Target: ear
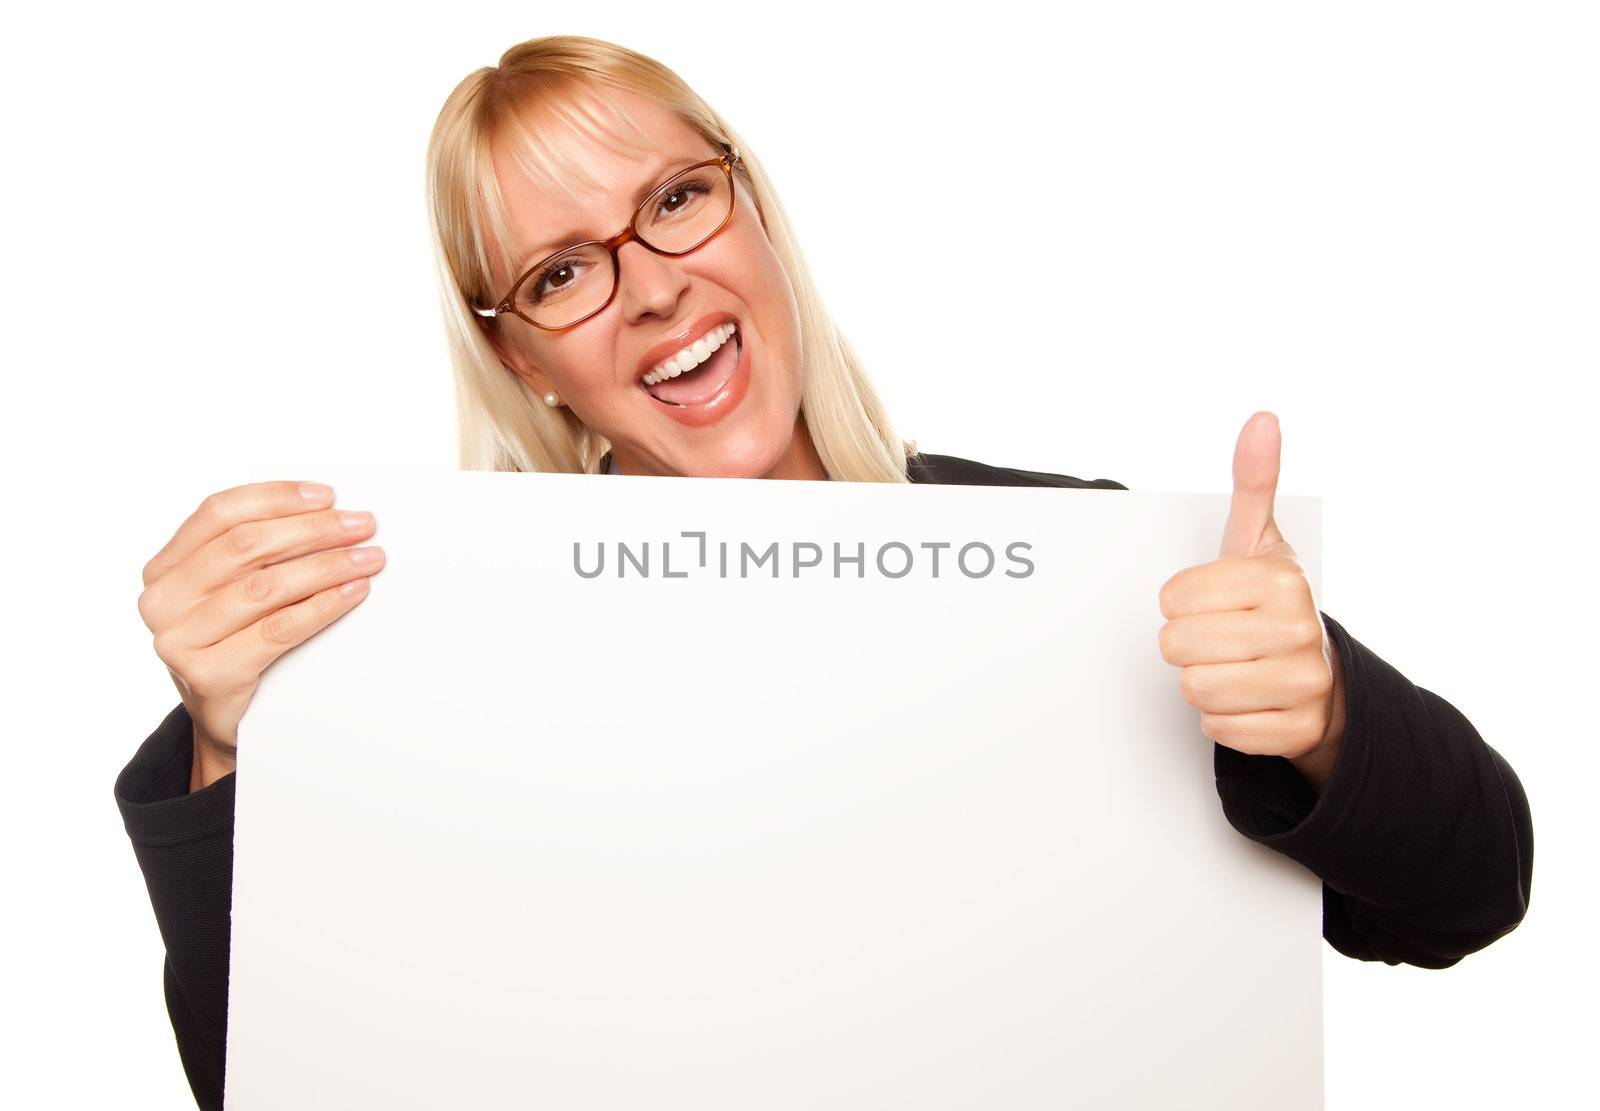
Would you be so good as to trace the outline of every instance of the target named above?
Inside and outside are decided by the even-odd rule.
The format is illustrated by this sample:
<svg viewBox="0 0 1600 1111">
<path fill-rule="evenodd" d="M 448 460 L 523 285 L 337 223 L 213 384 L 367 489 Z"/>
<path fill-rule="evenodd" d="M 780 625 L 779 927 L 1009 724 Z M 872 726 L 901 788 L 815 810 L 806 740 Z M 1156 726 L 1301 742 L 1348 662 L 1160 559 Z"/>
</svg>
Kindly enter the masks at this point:
<svg viewBox="0 0 1600 1111">
<path fill-rule="evenodd" d="M 512 344 L 506 341 L 503 331 L 491 320 L 479 317 L 476 322 L 501 363 L 506 369 L 524 381 L 535 394 L 542 396 L 554 388 L 549 378 L 539 368 L 535 366 Z"/>
</svg>

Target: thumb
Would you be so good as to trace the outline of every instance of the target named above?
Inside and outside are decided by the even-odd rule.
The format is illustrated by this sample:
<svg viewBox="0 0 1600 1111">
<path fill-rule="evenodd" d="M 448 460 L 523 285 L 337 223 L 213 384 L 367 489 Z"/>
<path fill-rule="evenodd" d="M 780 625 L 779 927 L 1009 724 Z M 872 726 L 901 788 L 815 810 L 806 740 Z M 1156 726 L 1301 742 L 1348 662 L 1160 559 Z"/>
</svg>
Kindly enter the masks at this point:
<svg viewBox="0 0 1600 1111">
<path fill-rule="evenodd" d="M 1246 422 L 1237 440 L 1233 462 L 1233 493 L 1221 547 L 1221 557 L 1259 555 L 1272 545 L 1283 543 L 1283 538 L 1274 521 L 1274 503 L 1280 463 L 1281 433 L 1275 414 L 1268 411 L 1258 411 Z"/>
</svg>

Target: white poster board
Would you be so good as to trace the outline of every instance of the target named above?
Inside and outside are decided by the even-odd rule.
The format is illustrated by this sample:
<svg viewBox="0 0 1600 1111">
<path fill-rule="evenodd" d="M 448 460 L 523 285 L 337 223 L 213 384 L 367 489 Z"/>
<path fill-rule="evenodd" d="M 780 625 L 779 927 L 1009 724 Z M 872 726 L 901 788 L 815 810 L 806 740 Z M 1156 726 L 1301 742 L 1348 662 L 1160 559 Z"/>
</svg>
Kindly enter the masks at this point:
<svg viewBox="0 0 1600 1111">
<path fill-rule="evenodd" d="M 363 604 L 270 667 L 241 725 L 227 1077 L 229 1108 L 806 1109 L 1226 1108 L 1295 1111 L 1322 1108 L 1320 880 L 1230 827 L 1214 790 L 1211 744 L 1158 648 L 1160 584 L 1181 569 L 1216 558 L 1228 497 L 1116 491 L 350 469 L 320 472 L 344 508 L 373 510 L 388 561 Z M 1280 496 L 1276 516 L 1320 594 L 1320 500 Z"/>
</svg>

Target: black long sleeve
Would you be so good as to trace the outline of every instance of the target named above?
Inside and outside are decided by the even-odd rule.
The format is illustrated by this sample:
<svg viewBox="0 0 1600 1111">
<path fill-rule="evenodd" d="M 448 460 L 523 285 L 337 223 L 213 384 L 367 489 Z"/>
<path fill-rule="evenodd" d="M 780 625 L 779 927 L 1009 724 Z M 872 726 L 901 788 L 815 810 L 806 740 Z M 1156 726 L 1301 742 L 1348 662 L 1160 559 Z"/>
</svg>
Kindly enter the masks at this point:
<svg viewBox="0 0 1600 1111">
<path fill-rule="evenodd" d="M 231 773 L 201 791 L 189 793 L 192 758 L 192 719 L 180 702 L 141 746 L 115 782 L 115 796 L 145 880 L 165 948 L 164 990 L 181 1060 L 198 1107 L 210 1111 L 222 1107 L 230 946 L 235 775 Z"/>
<path fill-rule="evenodd" d="M 1323 612 L 1322 618 L 1343 665 L 1347 717 L 1337 761 L 1320 796 L 1283 757 L 1251 755 L 1214 743 L 1216 784 L 1226 817 L 1240 833 L 1303 864 L 1323 880 L 1323 936 L 1337 951 L 1356 959 L 1446 968 L 1512 930 L 1526 915 L 1532 881 L 1533 837 L 1529 802 L 1515 772 L 1451 703 L 1409 681 Z"/>
<path fill-rule="evenodd" d="M 1348 719 L 1337 762 L 1320 797 L 1286 758 L 1249 755 L 1215 744 L 1216 785 L 1225 815 L 1239 832 L 1302 863 L 1323 880 L 1323 936 L 1336 950 L 1353 958 L 1445 968 L 1513 929 L 1526 913 L 1531 882 L 1533 842 L 1528 802 L 1514 771 L 1446 700 L 1415 685 L 1322 614 L 1342 661 Z M 183 1065 L 200 1108 L 221 1107 L 225 1056 L 235 776 L 189 795 L 192 735 L 189 714 L 180 703 L 148 738 L 116 782 L 116 794 L 166 944 L 165 994 Z"/>
</svg>

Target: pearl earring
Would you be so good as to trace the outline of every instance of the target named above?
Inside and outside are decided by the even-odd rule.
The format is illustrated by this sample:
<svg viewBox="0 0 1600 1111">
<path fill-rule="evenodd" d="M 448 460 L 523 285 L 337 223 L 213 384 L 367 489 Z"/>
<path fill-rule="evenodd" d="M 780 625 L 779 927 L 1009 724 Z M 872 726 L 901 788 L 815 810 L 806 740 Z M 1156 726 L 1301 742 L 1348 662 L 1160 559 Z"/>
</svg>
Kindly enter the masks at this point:
<svg viewBox="0 0 1600 1111">
<path fill-rule="evenodd" d="M 545 394 L 543 398 L 545 404 L 550 407 L 554 408 L 560 406 L 560 399 L 558 394 L 554 391 L 550 391 Z"/>
</svg>

